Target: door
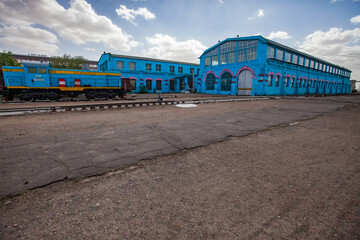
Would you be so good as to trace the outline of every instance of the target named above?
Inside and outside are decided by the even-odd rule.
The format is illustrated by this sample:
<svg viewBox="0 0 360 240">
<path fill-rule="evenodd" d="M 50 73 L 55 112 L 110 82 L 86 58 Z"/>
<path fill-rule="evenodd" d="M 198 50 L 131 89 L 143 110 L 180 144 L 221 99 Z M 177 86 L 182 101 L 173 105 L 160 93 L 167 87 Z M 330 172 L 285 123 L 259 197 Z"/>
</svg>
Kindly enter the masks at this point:
<svg viewBox="0 0 360 240">
<path fill-rule="evenodd" d="M 247 70 L 242 70 L 238 77 L 238 95 L 251 95 L 252 85 L 252 78 L 253 76 L 251 71 Z"/>
<path fill-rule="evenodd" d="M 131 91 L 130 79 L 128 78 L 124 78 L 120 80 L 122 80 L 122 87 L 125 91 L 129 92 L 127 91 Z"/>
</svg>

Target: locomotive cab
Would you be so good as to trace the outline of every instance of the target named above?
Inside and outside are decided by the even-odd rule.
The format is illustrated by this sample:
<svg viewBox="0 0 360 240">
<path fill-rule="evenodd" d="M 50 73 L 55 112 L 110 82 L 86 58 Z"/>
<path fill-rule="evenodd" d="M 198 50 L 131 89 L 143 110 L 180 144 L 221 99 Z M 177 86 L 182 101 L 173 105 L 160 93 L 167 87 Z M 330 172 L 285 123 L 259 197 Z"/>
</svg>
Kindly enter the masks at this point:
<svg viewBox="0 0 360 240">
<path fill-rule="evenodd" d="M 25 72 L 25 86 L 28 87 L 42 88 L 46 88 L 50 87 L 50 83 L 49 72 L 48 73 L 49 67 L 49 63 L 31 63 L 25 62 L 27 63 L 23 63 Z"/>
</svg>

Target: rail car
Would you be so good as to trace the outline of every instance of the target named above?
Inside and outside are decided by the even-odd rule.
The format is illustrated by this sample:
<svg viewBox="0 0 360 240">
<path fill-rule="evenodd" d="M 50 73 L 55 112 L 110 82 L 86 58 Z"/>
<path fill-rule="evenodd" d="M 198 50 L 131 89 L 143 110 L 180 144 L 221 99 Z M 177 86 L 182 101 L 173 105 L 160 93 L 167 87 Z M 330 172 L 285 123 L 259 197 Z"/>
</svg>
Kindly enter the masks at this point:
<svg viewBox="0 0 360 240">
<path fill-rule="evenodd" d="M 114 71 L 105 72 L 81 70 L 59 69 L 54 69 L 50 67 L 49 63 L 37 63 L 29 62 L 23 63 L 23 67 L 2 67 L 3 75 L 3 96 L 12 101 L 16 97 L 21 100 L 30 101 L 39 99 L 40 100 L 57 100 L 64 96 L 75 98 L 82 94 L 88 99 L 102 98 L 109 99 L 115 98 L 116 96 L 123 97 L 125 92 L 121 84 L 121 73 Z"/>
</svg>

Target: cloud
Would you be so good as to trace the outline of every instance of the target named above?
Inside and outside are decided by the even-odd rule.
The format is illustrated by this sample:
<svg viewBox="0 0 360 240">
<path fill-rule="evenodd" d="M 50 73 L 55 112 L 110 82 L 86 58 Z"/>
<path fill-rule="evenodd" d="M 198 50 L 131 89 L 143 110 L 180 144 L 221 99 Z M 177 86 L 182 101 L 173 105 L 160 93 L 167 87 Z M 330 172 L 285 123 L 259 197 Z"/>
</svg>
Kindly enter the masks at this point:
<svg viewBox="0 0 360 240">
<path fill-rule="evenodd" d="M 54 54 L 58 50 L 58 46 L 55 44 L 59 42 L 58 41 L 56 35 L 52 33 L 42 29 L 36 28 L 29 26 L 22 26 L 15 24 L 9 25 L 1 24 L 0 22 L 0 41 L 7 45 L 16 47 L 20 47 L 31 52 L 35 52 L 41 54 Z"/>
<path fill-rule="evenodd" d="M 264 15 L 264 11 L 261 9 L 260 9 L 256 12 L 258 13 L 255 13 L 252 17 L 248 17 L 248 20 L 252 20 L 256 18 L 263 17 Z"/>
<path fill-rule="evenodd" d="M 224 0 L 217 0 L 217 3 L 221 5 L 224 4 Z"/>
<path fill-rule="evenodd" d="M 154 57 L 158 58 L 175 60 L 189 62 L 195 62 L 193 63 L 199 62 L 198 58 L 203 52 L 207 48 L 199 41 L 191 39 L 186 41 L 181 42 L 177 41 L 175 37 L 172 37 L 168 35 L 162 34 L 156 34 L 152 37 L 146 37 L 147 44 L 154 46 L 142 52 L 149 57 Z"/>
<path fill-rule="evenodd" d="M 359 15 L 357 16 L 356 16 L 350 19 L 350 22 L 354 24 L 360 23 L 360 15 Z"/>
<path fill-rule="evenodd" d="M 282 31 L 279 31 L 275 32 L 271 32 L 269 36 L 268 36 L 265 38 L 272 39 L 289 39 L 292 37 L 286 32 Z"/>
<path fill-rule="evenodd" d="M 41 29 L 35 25 L 41 25 L 45 29 L 49 29 L 48 33 L 52 31 L 64 39 L 69 40 L 77 44 L 82 44 L 90 42 L 102 43 L 109 47 L 117 50 L 128 51 L 140 43 L 132 40 L 132 36 L 125 33 L 108 18 L 97 14 L 89 3 L 84 0 L 70 0 L 70 7 L 66 9 L 54 0 L 39 0 L 33 1 L 11 0 L 2 0 L 0 3 L 0 21 L 7 24 L 7 26 L 27 26 L 28 28 Z M 2 38 L 11 38 L 10 32 L 3 30 Z M 47 42 L 40 39 L 36 39 L 39 44 L 44 44 Z M 31 34 L 26 38 L 32 38 Z M 24 38 L 24 42 L 29 40 Z"/>
<path fill-rule="evenodd" d="M 89 51 L 96 51 L 96 49 L 95 48 L 85 47 L 84 50 Z"/>
<path fill-rule="evenodd" d="M 299 43 L 299 50 L 310 54 L 328 61 L 338 65 L 346 67 L 353 71 L 351 78 L 360 79 L 360 69 L 357 67 L 360 66 L 360 28 L 356 28 L 351 30 L 344 30 L 340 28 L 331 28 L 326 32 L 320 31 L 316 31 L 310 34 L 306 37 L 304 42 Z"/>
<path fill-rule="evenodd" d="M 120 17 L 129 21 L 135 25 L 138 25 L 134 21 L 137 15 L 141 16 L 146 20 L 154 19 L 156 18 L 155 14 L 151 12 L 146 8 L 145 7 L 139 8 L 136 10 L 132 9 L 128 9 L 125 5 L 120 5 L 120 8 L 116 9 L 116 12 Z"/>
<path fill-rule="evenodd" d="M 342 2 L 344 0 L 331 0 L 330 2 L 332 3 L 337 2 Z"/>
</svg>

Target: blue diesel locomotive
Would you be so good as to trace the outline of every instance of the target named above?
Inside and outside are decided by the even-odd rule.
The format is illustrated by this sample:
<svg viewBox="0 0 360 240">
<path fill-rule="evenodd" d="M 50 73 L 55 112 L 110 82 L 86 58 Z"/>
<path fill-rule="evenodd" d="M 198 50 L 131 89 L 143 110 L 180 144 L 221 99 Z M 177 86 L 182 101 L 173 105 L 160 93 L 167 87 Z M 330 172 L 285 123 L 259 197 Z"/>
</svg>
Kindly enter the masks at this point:
<svg viewBox="0 0 360 240">
<path fill-rule="evenodd" d="M 77 97 L 81 94 L 85 94 L 86 99 L 104 98 L 107 99 L 111 99 L 117 96 L 122 97 L 124 96 L 124 90 L 121 85 L 121 73 L 114 71 L 101 72 L 99 71 L 74 70 L 64 69 L 54 69 L 50 67 L 49 63 L 41 63 L 28 62 L 23 63 L 23 67 L 2 67 L 3 75 L 3 94 L 8 100 L 12 100 L 16 97 L 21 100 L 30 101 L 38 99 L 43 100 L 47 99 L 52 100 L 57 100 L 64 96 L 73 97 Z"/>
</svg>

